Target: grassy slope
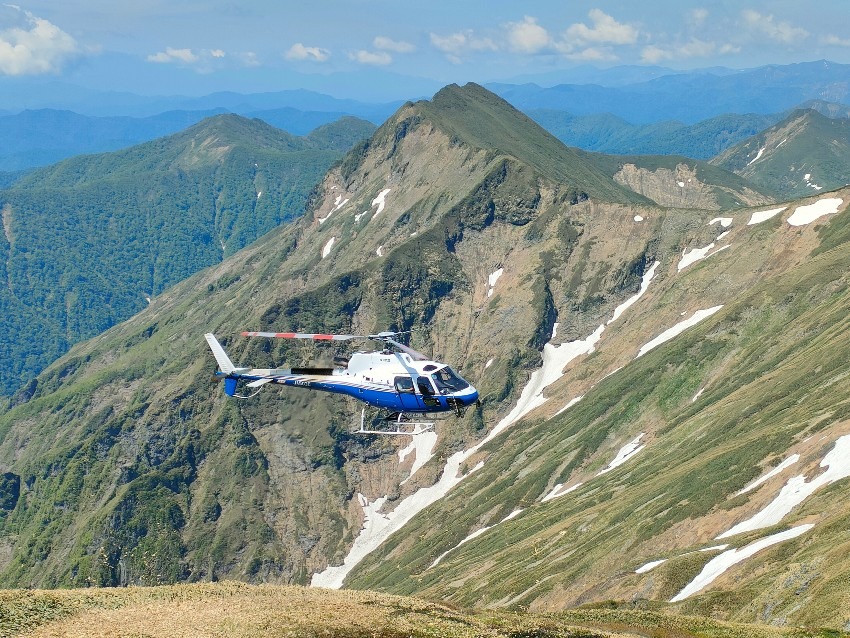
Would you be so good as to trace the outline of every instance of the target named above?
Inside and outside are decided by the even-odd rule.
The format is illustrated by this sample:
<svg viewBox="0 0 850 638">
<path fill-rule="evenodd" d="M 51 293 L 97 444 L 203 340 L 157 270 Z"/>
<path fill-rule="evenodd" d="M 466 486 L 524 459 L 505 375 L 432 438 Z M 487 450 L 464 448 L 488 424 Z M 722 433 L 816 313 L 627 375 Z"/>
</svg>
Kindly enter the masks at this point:
<svg viewBox="0 0 850 638">
<path fill-rule="evenodd" d="M 823 238 L 837 247 L 813 256 L 782 276 L 768 277 L 728 301 L 722 312 L 600 382 L 575 406 L 558 417 L 512 429 L 489 446 L 489 461 L 437 506 L 425 511 L 358 568 L 350 581 L 352 586 L 434 596 L 468 605 L 566 606 L 603 596 L 670 598 L 697 574 L 712 555 L 683 553 L 713 544 L 712 538 L 759 508 L 749 502 L 757 496 L 729 497 L 812 435 L 823 435 L 823 442 L 805 452 L 810 463 L 823 457 L 839 434 L 847 432 L 850 407 L 842 380 L 850 371 L 846 353 L 850 347 L 850 256 L 844 243 L 850 221 L 846 213 L 824 225 Z M 765 552 L 737 574 L 734 583 L 726 581 L 680 605 L 681 609 L 750 620 L 768 608 L 796 623 L 840 625 L 847 592 L 839 584 L 850 570 L 846 533 L 848 486 L 847 480 L 820 491 L 784 520 L 777 530 L 811 517 L 818 524 L 808 536 Z M 650 432 L 649 446 L 627 465 L 597 480 L 590 478 L 612 457 L 616 447 L 601 456 L 598 451 L 632 439 L 638 432 Z M 453 551 L 435 568 L 429 568 L 436 557 L 482 526 L 495 524 L 516 508 L 526 508 L 524 514 Z M 586 485 L 546 505 L 536 501 L 556 483 L 573 484 L 583 475 Z M 740 277 L 733 269 L 717 273 L 708 259 L 692 272 L 713 282 Z M 793 576 L 795 566 L 818 572 L 799 592 L 782 583 Z M 646 577 L 633 574 L 638 565 L 660 558 L 672 559 Z M 780 220 L 745 231 L 752 240 L 780 230 Z M 682 303 L 671 287 L 656 308 Z M 766 534 L 768 530 L 733 538 L 735 548 Z M 752 270 L 759 248 L 740 264 Z M 716 304 L 716 291 L 708 294 L 701 307 Z M 589 373 L 578 366 L 571 374 L 578 378 Z M 588 358 L 588 365 L 605 356 L 602 352 Z M 707 388 L 697 402 L 691 400 L 702 387 Z"/>
<path fill-rule="evenodd" d="M 639 634 L 670 638 L 838 638 L 834 633 L 726 623 L 711 620 L 631 611 L 581 610 L 559 614 L 535 614 L 464 609 L 423 600 L 366 592 L 317 590 L 294 587 L 256 586 L 227 582 L 215 584 L 144 588 L 37 591 L 8 590 L 0 593 L 0 636 L 90 636 L 95 628 L 98 635 L 146 636 L 152 638 L 203 634 L 225 637 L 323 636 L 331 635 L 343 638 L 399 638 L 428 637 L 457 638 L 490 637 L 585 638 Z"/>
<path fill-rule="evenodd" d="M 825 191 L 841 187 L 850 182 L 850 164 L 847 160 L 850 149 L 850 119 L 831 119 L 815 111 L 794 111 L 787 119 L 756 136 L 729 149 L 710 162 L 738 174 L 760 187 L 775 192 L 786 198 L 803 197 L 816 192 L 803 176 L 810 174 L 810 181 Z M 763 149 L 764 157 L 756 159 L 759 149 Z"/>
</svg>

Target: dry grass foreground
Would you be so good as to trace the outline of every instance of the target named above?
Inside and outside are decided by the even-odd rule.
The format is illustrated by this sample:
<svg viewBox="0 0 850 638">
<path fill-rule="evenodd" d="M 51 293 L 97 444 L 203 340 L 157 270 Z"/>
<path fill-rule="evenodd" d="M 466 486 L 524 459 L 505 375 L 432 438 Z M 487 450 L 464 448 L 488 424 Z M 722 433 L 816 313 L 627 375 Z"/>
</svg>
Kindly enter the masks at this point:
<svg viewBox="0 0 850 638">
<path fill-rule="evenodd" d="M 146 638 L 283 636 L 303 638 L 329 636 L 346 638 L 457 637 L 579 637 L 640 635 L 655 638 L 835 638 L 839 633 L 723 623 L 702 618 L 666 615 L 661 613 L 614 610 L 576 610 L 559 614 L 533 614 L 485 610 L 463 610 L 422 600 L 361 591 L 335 591 L 289 586 L 256 586 L 230 582 L 141 588 L 56 590 L 0 590 L 0 636 L 67 636 Z"/>
</svg>

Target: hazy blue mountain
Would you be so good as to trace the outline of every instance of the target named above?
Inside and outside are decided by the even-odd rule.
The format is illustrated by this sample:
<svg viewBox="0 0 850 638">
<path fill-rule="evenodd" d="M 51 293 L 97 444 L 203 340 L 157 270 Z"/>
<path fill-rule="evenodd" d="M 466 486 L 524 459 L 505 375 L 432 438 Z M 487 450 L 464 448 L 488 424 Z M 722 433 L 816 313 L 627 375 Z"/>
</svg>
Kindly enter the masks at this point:
<svg viewBox="0 0 850 638">
<path fill-rule="evenodd" d="M 112 151 L 178 132 L 212 115 L 229 112 L 222 107 L 205 110 L 187 110 L 169 111 L 148 117 L 110 116 L 103 117 L 83 115 L 69 111 L 49 109 L 29 110 L 13 115 L 0 116 L 0 170 L 11 171 L 38 166 L 45 166 L 76 155 Z M 294 135 L 304 136 L 321 126 L 348 116 L 348 129 L 356 118 L 342 112 L 320 111 L 303 111 L 290 107 L 279 109 L 247 112 L 244 116 L 260 119 Z M 373 130 L 376 125 L 360 120 L 365 125 Z"/>
<path fill-rule="evenodd" d="M 690 125 L 670 120 L 646 124 L 632 124 L 621 118 L 609 113 L 585 115 L 574 115 L 563 111 L 540 109 L 527 112 L 531 117 L 565 144 L 603 153 L 623 154 L 679 155 L 696 159 L 709 159 L 735 144 L 763 130 L 784 118 L 785 114 L 760 115 L 756 114 L 737 115 L 733 114 L 721 115 Z"/>
<path fill-rule="evenodd" d="M 775 64 L 730 74 L 702 70 L 659 77 L 649 81 L 616 87 L 607 87 L 590 84 L 566 84 L 545 88 L 532 84 L 517 85 L 493 84 L 488 87 L 522 110 L 547 109 L 567 111 L 577 115 L 611 113 L 633 123 L 646 123 L 672 120 L 693 123 L 727 113 L 746 113 L 769 114 L 788 110 L 807 100 L 821 99 L 833 102 L 846 102 L 850 96 L 850 66 L 824 61 L 779 66 Z"/>
</svg>

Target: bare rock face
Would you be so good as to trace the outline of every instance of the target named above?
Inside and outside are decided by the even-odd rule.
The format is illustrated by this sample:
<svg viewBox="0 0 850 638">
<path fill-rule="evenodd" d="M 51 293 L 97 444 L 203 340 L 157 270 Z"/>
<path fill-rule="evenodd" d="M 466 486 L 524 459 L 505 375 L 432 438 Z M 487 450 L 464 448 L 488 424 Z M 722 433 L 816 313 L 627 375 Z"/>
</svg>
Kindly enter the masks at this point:
<svg viewBox="0 0 850 638">
<path fill-rule="evenodd" d="M 735 188 L 709 184 L 700 181 L 696 167 L 691 167 L 684 163 L 679 163 L 674 170 L 659 168 L 654 171 L 631 164 L 625 164 L 614 177 L 615 181 L 652 200 L 662 206 L 676 208 L 688 208 L 708 210 L 720 210 L 725 207 L 720 202 L 721 193 L 725 194 L 726 198 L 733 197 L 738 201 L 739 205 L 752 206 L 769 203 L 770 199 L 747 187 Z"/>
</svg>

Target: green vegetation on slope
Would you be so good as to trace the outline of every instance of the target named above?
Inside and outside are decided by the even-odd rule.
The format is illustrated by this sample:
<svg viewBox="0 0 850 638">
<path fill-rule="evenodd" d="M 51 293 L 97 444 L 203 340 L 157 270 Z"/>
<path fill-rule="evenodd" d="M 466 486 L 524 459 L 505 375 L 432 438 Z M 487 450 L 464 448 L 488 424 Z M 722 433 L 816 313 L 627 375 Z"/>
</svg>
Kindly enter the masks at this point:
<svg viewBox="0 0 850 638">
<path fill-rule="evenodd" d="M 431 596 L 469 606 L 571 606 L 603 595 L 668 600 L 697 575 L 714 553 L 686 552 L 711 545 L 713 537 L 732 526 L 716 522 L 737 514 L 752 496 L 730 497 L 761 473 L 764 462 L 779 463 L 794 445 L 821 432 L 846 432 L 850 405 L 843 381 L 850 371 L 846 354 L 850 344 L 850 256 L 845 242 L 817 255 L 783 275 L 770 277 L 733 299 L 718 314 L 607 377 L 562 415 L 513 428 L 487 446 L 488 461 L 438 504 L 422 512 L 355 569 L 346 584 L 352 587 Z M 686 613 L 711 614 L 730 619 L 780 618 L 794 624 L 840 626 L 848 568 L 845 507 L 850 491 L 847 480 L 817 493 L 776 527 L 732 538 L 734 548 L 813 516 L 820 522 L 806 536 L 761 553 L 757 570 L 738 572 L 733 586 L 713 588 L 678 605 Z M 639 432 L 650 433 L 649 445 L 624 467 L 596 478 L 617 448 L 600 455 L 607 442 L 632 440 Z M 578 489 L 543 505 L 540 500 L 556 483 L 573 484 L 585 481 Z M 829 237 L 846 242 L 847 213 L 830 221 Z M 645 578 L 633 570 L 660 557 L 669 560 Z M 801 586 L 789 577 L 796 565 L 804 572 L 818 571 Z M 696 266 L 695 276 L 721 277 L 707 260 Z M 820 459 L 833 445 L 835 435 L 824 437 L 817 453 Z M 458 547 L 474 530 L 495 525 L 494 529 Z M 508 522 L 499 522 L 518 508 L 524 513 Z M 742 256 L 739 267 L 752 269 L 752 262 Z M 744 232 L 765 237 L 765 227 Z M 670 292 L 660 304 L 676 304 Z M 451 549 L 436 567 L 432 562 Z"/>
<path fill-rule="evenodd" d="M 273 228 L 302 214 L 315 184 L 351 143 L 369 131 L 354 120 L 324 126 L 307 138 L 298 138 L 258 121 L 231 115 L 210 118 L 178 134 L 114 153 L 79 157 L 30 173 L 0 194 L 3 228 L 0 245 L 0 357 L 5 363 L 0 374 L 0 391 L 8 393 L 19 388 L 74 343 L 97 334 L 144 308 L 149 300 L 177 282 L 239 250 Z"/>
<path fill-rule="evenodd" d="M 841 187 L 850 182 L 850 118 L 831 119 L 814 110 L 799 110 L 765 131 L 732 147 L 710 161 L 715 164 L 740 175 L 759 187 L 774 192 L 787 199 L 797 198 Z"/>
</svg>

